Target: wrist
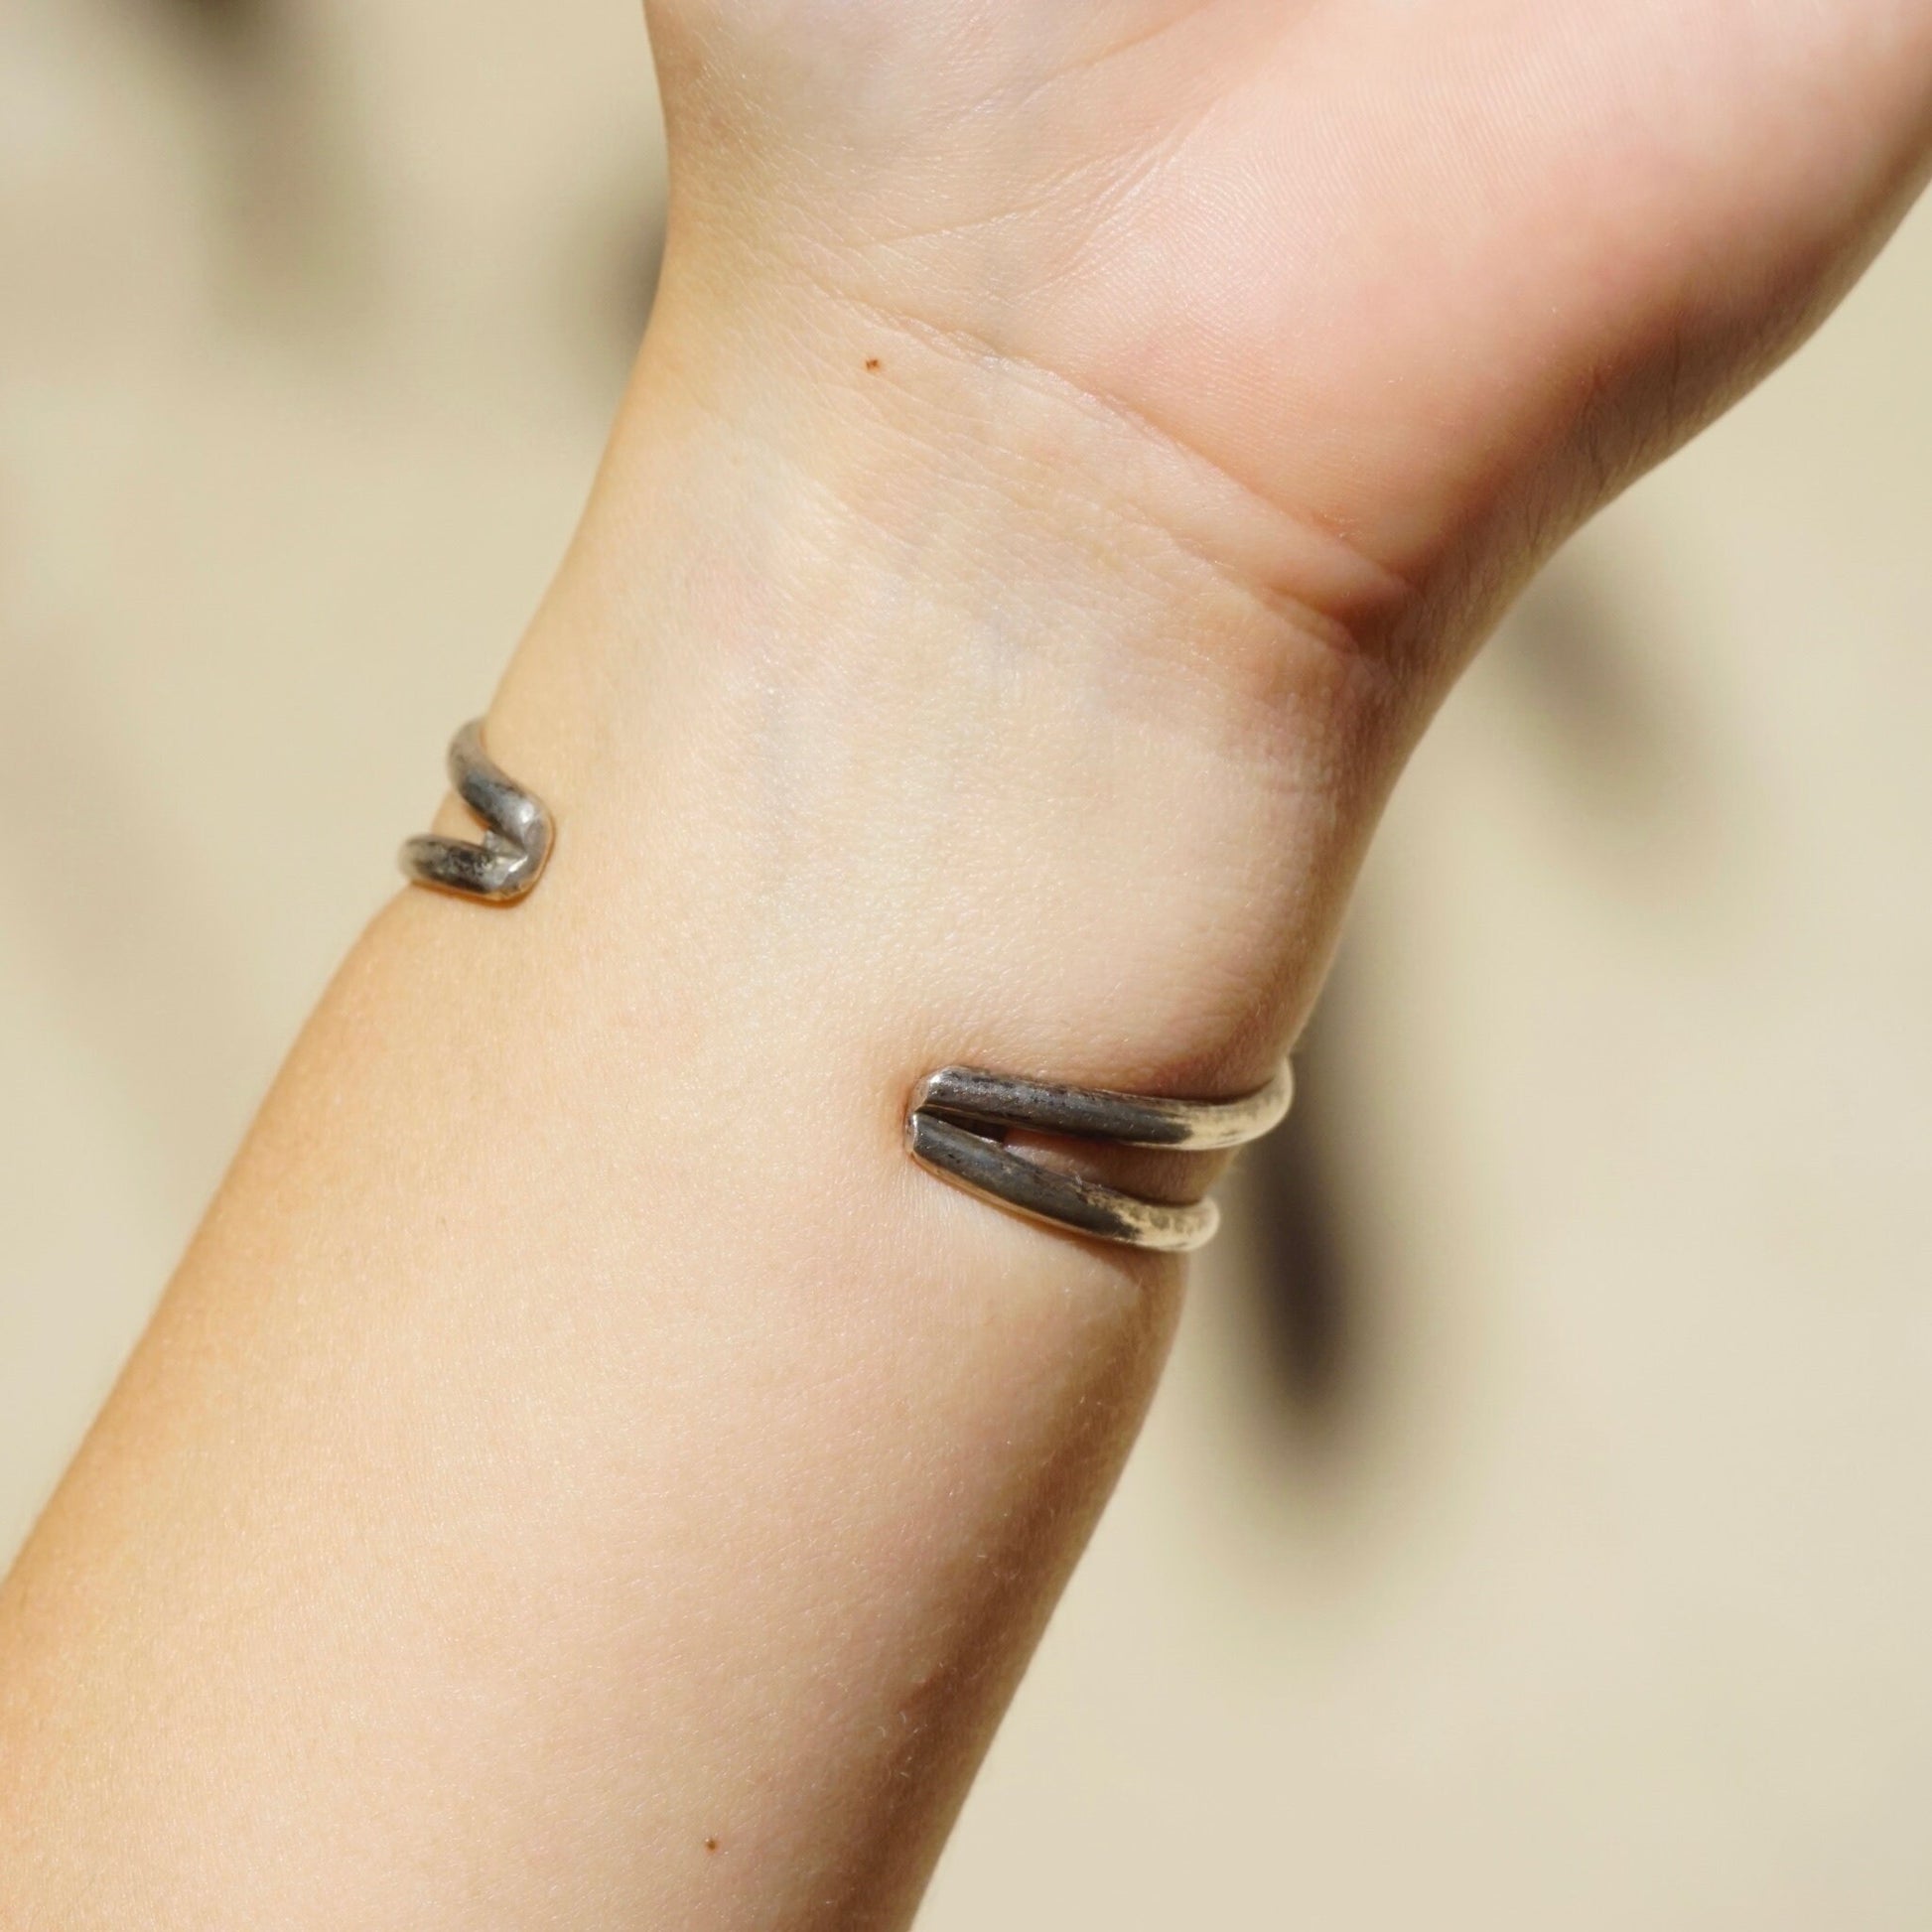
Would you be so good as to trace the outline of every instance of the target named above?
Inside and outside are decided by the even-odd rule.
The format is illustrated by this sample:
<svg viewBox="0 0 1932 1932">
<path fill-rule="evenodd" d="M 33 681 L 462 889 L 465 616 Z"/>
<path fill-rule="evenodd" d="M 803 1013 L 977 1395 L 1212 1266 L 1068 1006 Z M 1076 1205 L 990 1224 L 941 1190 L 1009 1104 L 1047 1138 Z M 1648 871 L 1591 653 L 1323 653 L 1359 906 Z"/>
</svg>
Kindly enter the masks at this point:
<svg viewBox="0 0 1932 1932">
<path fill-rule="evenodd" d="M 578 545 L 499 701 L 500 730 L 549 749 L 586 863 L 649 884 L 721 962 L 759 959 L 800 998 L 828 997 L 939 1058 L 976 1057 L 1102 1083 L 1221 1090 L 1261 1076 L 1311 998 L 1353 865 L 1412 725 L 1413 698 L 1375 641 L 1409 607 L 1408 594 L 1321 533 L 1295 525 L 1134 422 L 1041 373 L 828 299 L 803 315 L 683 307 L 673 292 L 656 323 Z"/>
</svg>

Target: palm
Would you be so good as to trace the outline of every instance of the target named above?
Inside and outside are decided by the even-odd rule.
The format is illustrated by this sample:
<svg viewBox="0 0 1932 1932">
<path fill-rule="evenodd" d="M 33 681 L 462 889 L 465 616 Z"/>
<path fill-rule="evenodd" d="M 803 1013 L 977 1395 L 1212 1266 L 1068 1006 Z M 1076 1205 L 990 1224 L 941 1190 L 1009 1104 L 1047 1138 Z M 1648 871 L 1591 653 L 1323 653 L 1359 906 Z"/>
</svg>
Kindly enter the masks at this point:
<svg viewBox="0 0 1932 1932">
<path fill-rule="evenodd" d="M 1922 0 L 660 0 L 655 13 L 675 139 L 697 202 L 743 200 L 746 227 L 865 305 L 994 350 L 1101 398 L 1266 500 L 1414 581 L 1484 537 L 1556 528 L 1753 372 L 1823 305 L 1905 199 L 1932 93 L 1932 5 Z M 720 120 L 746 139 L 706 152 Z"/>
</svg>

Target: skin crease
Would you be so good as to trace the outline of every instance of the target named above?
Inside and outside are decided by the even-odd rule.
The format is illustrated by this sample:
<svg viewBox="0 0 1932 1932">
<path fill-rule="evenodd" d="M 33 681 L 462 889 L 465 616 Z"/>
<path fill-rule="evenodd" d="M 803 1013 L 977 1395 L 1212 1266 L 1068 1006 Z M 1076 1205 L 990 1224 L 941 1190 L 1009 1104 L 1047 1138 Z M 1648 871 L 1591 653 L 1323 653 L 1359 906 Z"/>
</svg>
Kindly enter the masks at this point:
<svg viewBox="0 0 1932 1932">
<path fill-rule="evenodd" d="M 1409 744 L 1500 602 L 1575 520 L 1770 365 L 1868 258 L 1920 180 L 1932 107 L 1932 5 L 1895 0 L 664 0 L 650 10 L 673 146 L 672 237 L 659 306 L 581 532 L 491 710 L 491 750 L 557 811 L 558 855 L 538 895 L 509 914 L 407 894 L 363 936 L 299 1043 L 125 1377 L 0 1598 L 0 1926 L 874 1927 L 905 1924 L 979 1756 L 1133 1437 L 1177 1312 L 1178 1271 L 1023 1226 L 912 1172 L 898 1148 L 898 1111 L 915 1076 L 949 1058 L 1169 1091 L 1232 1092 L 1259 1076 L 1312 1002 L 1357 859 Z"/>
</svg>

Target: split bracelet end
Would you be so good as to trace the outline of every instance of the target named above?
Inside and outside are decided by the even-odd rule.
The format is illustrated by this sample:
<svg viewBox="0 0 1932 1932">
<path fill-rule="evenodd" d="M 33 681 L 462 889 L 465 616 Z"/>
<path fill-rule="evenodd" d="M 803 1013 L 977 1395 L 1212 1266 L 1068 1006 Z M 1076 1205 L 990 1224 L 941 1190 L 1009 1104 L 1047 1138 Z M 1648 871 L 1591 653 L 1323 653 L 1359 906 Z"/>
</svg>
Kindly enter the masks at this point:
<svg viewBox="0 0 1932 1932">
<path fill-rule="evenodd" d="M 915 1091 L 906 1118 L 906 1147 L 923 1169 L 995 1205 L 1074 1234 L 1157 1252 L 1188 1253 L 1205 1245 L 1219 1228 L 1219 1210 L 1210 1199 L 1185 1205 L 1158 1202 L 1047 1166 L 1006 1145 L 1005 1135 L 1017 1129 L 1094 1144 L 1187 1152 L 1231 1149 L 1260 1139 L 1285 1119 L 1293 1099 L 1293 1070 L 1286 1061 L 1266 1087 L 1226 1102 L 1178 1100 L 1021 1078 L 977 1068 L 947 1067 L 924 1078 Z"/>
</svg>

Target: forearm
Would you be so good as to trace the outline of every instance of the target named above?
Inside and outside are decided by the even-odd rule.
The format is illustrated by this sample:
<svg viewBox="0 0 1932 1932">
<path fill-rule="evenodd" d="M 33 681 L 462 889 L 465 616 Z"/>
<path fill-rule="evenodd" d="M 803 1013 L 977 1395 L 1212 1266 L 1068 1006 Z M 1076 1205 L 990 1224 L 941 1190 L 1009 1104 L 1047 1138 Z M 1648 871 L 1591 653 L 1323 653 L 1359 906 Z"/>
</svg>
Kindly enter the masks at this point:
<svg viewBox="0 0 1932 1932">
<path fill-rule="evenodd" d="M 1356 641 L 1356 618 L 1402 597 L 1343 552 L 1251 505 L 1215 500 L 1211 549 L 1188 534 L 1213 483 L 1178 453 L 1020 372 L 853 316 L 772 336 L 792 365 L 737 354 L 669 313 L 660 321 L 581 540 L 491 712 L 491 748 L 556 808 L 561 843 L 541 893 L 510 913 L 408 895 L 360 942 L 292 1058 L 126 1379 L 6 1592 L 0 1648 L 0 1919 L 25 1924 L 866 1924 L 904 1917 L 991 1727 L 1135 1431 L 1176 1311 L 1177 1271 L 1010 1220 L 912 1170 L 898 1140 L 912 1080 L 949 1059 L 1176 1092 L 1237 1092 L 1264 1073 L 1311 1000 L 1344 886 L 1415 701 Z"/>
<path fill-rule="evenodd" d="M 911 1083 L 949 1060 L 1204 1097 L 1256 1084 L 1305 1014 L 1378 800 L 1449 669 L 1529 561 L 1797 339 L 1908 202 L 1926 163 L 1932 11 L 1923 0 L 1311 7 L 1047 0 L 652 0 L 675 166 L 670 257 L 642 370 L 581 537 L 490 714 L 491 750 L 555 807 L 561 842 L 539 893 L 510 912 L 409 895 L 360 943 L 294 1055 L 127 1377 L 0 1601 L 0 1920 L 32 1926 L 850 1926 L 903 1919 L 990 1726 L 1134 1432 L 1174 1313 L 1177 1271 L 1020 1223 L 912 1169 L 898 1136 Z"/>
</svg>

